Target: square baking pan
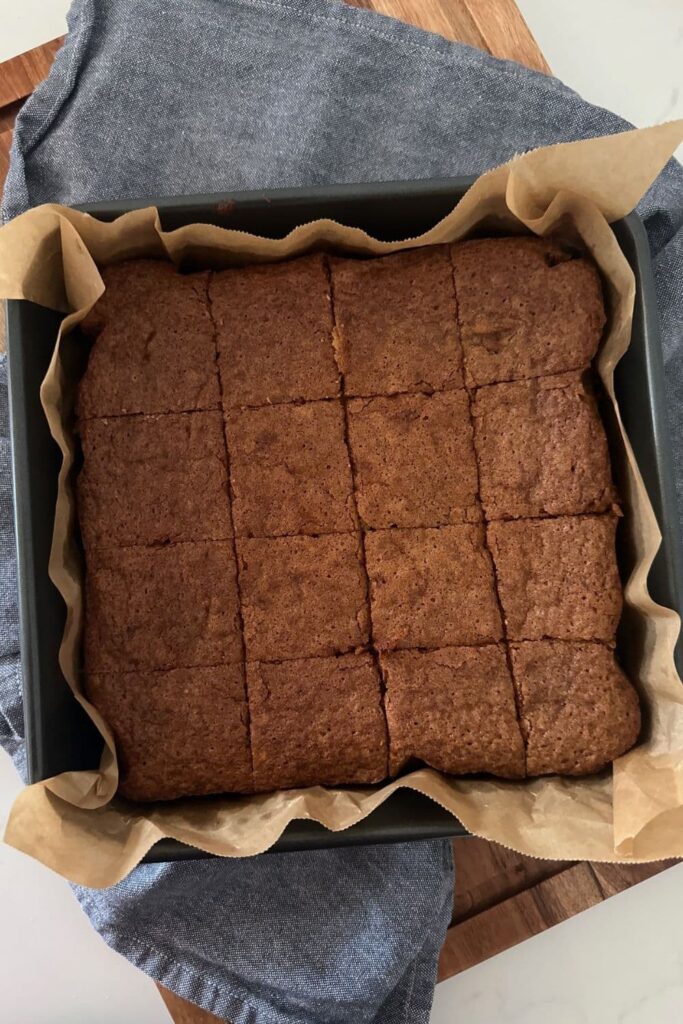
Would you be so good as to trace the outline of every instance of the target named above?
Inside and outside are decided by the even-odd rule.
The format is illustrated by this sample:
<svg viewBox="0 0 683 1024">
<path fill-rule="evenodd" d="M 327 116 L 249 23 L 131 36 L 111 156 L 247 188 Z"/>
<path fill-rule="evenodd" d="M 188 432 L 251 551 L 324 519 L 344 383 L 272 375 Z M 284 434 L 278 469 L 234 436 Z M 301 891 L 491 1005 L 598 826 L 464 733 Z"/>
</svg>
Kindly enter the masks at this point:
<svg viewBox="0 0 683 1024">
<path fill-rule="evenodd" d="M 58 652 L 64 628 L 65 606 L 47 573 L 61 455 L 50 434 L 38 393 L 53 352 L 61 315 L 29 302 L 7 302 L 7 339 L 18 565 L 21 645 L 29 780 L 35 782 L 66 771 L 97 767 L 102 745 L 101 738 L 71 693 L 58 665 Z M 352 185 L 89 204 L 81 209 L 107 222 L 132 209 L 155 205 L 166 231 L 197 221 L 274 237 L 283 236 L 298 225 L 321 217 L 360 227 L 380 239 L 391 240 L 421 234 L 450 212 L 474 179 L 453 179 Z M 682 563 L 672 461 L 664 401 L 663 364 L 647 237 L 638 215 L 632 214 L 612 226 L 619 243 L 634 272 L 637 286 L 631 346 L 616 370 L 615 385 L 622 416 L 664 538 L 648 579 L 652 597 L 662 604 L 678 610 Z M 412 791 L 398 791 L 361 823 L 336 834 L 313 822 L 295 821 L 290 824 L 271 852 L 467 835 L 461 823 L 434 802 Z M 207 856 L 172 840 L 162 840 L 144 858 L 155 861 Z M 628 673 L 630 632 L 623 622 L 618 639 L 618 654 Z M 618 552 L 622 576 L 628 576 L 629 553 L 622 542 Z M 680 641 L 676 661 L 682 665 Z"/>
</svg>

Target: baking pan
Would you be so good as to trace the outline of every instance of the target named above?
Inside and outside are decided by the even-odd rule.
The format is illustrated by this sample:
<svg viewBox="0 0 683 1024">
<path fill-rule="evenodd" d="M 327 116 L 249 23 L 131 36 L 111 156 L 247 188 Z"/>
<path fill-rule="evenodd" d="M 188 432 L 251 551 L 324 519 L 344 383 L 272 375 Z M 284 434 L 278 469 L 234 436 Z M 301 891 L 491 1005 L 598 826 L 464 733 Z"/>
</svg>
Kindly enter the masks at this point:
<svg viewBox="0 0 683 1024">
<path fill-rule="evenodd" d="M 66 771 L 98 766 L 102 739 L 73 697 L 58 667 L 58 651 L 64 627 L 65 609 L 61 598 L 47 574 L 61 454 L 51 438 L 38 393 L 55 345 L 61 315 L 30 302 L 7 302 L 7 337 L 20 607 L 20 628 L 29 780 L 35 782 Z M 370 184 L 100 203 L 79 207 L 102 220 L 111 220 L 132 209 L 156 205 L 166 231 L 199 221 L 279 238 L 301 223 L 323 217 L 360 227 L 380 239 L 393 240 L 422 233 L 448 213 L 473 181 L 456 179 Z M 657 601 L 678 611 L 682 561 L 670 446 L 665 412 L 662 356 L 647 239 L 640 219 L 633 213 L 613 226 L 616 237 L 637 278 L 636 302 L 631 346 L 617 368 L 615 384 L 621 412 L 664 537 L 650 574 L 650 592 Z M 467 835 L 460 823 L 430 799 L 406 790 L 397 792 L 365 820 L 343 832 L 334 833 L 313 822 L 291 822 L 271 852 Z M 162 840 L 148 853 L 147 862 L 207 856 L 172 840 Z M 618 641 L 619 656 L 628 672 L 630 630 L 623 622 Z M 622 576 L 628 573 L 629 553 L 621 543 L 618 551 Z M 676 661 L 682 666 L 680 642 Z"/>
</svg>

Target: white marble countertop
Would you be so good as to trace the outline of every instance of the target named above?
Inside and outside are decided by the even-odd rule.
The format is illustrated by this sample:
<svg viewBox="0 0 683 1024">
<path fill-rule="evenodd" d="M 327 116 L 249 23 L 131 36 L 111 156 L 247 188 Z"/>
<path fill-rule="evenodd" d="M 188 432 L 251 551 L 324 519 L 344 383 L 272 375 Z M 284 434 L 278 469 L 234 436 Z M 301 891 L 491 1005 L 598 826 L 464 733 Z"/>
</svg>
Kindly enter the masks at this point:
<svg viewBox="0 0 683 1024">
<path fill-rule="evenodd" d="M 683 864 L 678 865 L 437 986 L 431 1024 L 621 1024 L 679 1024 L 683 1019 L 683 932 L 680 921 L 681 896 L 683 892 Z"/>
<path fill-rule="evenodd" d="M 682 864 L 669 870 L 438 986 L 432 1024 L 679 1024 L 683 1019 L 683 987 Z M 4 980 L 0 1019 L 12 1024 L 142 1024 L 169 1024 L 169 1017 L 152 983 L 109 949 L 91 929 L 65 882 L 33 861 L 0 844 L 0 959 Z M 609 107 L 640 126 L 683 115 L 683 3 L 675 0 L 517 0 L 553 71 L 590 101 Z M 0 62 L 63 33 L 67 0 L 0 0 L 3 32 L 0 42 Z M 0 752 L 0 831 L 19 782 L 9 759 Z"/>
</svg>

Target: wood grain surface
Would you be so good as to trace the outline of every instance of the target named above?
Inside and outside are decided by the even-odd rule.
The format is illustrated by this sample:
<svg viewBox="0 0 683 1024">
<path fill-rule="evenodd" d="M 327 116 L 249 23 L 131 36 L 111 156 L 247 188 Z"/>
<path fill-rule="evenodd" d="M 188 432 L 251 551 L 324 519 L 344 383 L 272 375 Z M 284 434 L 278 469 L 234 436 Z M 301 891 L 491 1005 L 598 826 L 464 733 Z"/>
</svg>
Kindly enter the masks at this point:
<svg viewBox="0 0 683 1024">
<path fill-rule="evenodd" d="M 34 49 L 10 59 L 0 64 L 0 109 L 18 101 L 24 100 L 48 74 L 56 53 L 62 44 L 64 38 L 60 37 Z"/>
<path fill-rule="evenodd" d="M 548 74 L 550 69 L 520 12 L 513 0 L 346 0 L 350 5 L 367 9 L 396 18 L 426 30 L 439 34 L 452 41 L 461 42 L 486 51 L 499 58 L 513 60 Z"/>
<path fill-rule="evenodd" d="M 8 128 L 0 132 L 0 195 L 9 169 L 9 157 L 12 139 L 12 128 Z"/>
<path fill-rule="evenodd" d="M 174 1024 L 217 1024 L 219 1018 L 195 1005 L 181 998 L 168 989 L 161 985 L 157 985 L 157 988 Z"/>
<path fill-rule="evenodd" d="M 457 878 L 453 918 L 441 956 L 439 978 L 445 979 L 532 936 L 667 867 L 668 863 L 630 867 L 611 865 L 572 864 L 528 858 L 482 840 L 464 839 L 454 841 Z M 550 70 L 513 0 L 346 0 L 349 4 L 394 17 L 442 36 L 486 51 L 500 58 L 514 60 L 543 73 Z M 22 102 L 45 77 L 62 40 L 55 40 L 0 65 L 0 189 L 7 170 L 12 126 Z M 175 1024 L 210 1024 L 218 1019 L 158 985 L 160 993 Z"/>
<path fill-rule="evenodd" d="M 499 845 L 475 838 L 469 838 L 461 842 L 457 840 L 453 843 L 457 879 L 452 921 L 454 925 L 479 915 L 493 906 L 558 874 L 571 866 L 571 862 L 543 860 L 526 857 Z"/>
<path fill-rule="evenodd" d="M 673 861 L 628 866 L 620 865 L 556 862 L 527 858 L 501 847 L 475 839 L 455 840 L 456 884 L 454 919 L 443 946 L 439 966 L 439 981 L 444 980 L 520 943 L 671 866 Z"/>
</svg>

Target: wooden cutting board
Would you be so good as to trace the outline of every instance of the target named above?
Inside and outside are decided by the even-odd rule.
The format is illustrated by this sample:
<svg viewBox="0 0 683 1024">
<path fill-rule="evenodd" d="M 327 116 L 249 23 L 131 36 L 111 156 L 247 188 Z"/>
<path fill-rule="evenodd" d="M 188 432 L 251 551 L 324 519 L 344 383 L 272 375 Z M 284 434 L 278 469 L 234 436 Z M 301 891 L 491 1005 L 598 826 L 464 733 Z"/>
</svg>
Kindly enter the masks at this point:
<svg viewBox="0 0 683 1024">
<path fill-rule="evenodd" d="M 490 843 L 472 838 L 454 841 L 457 879 L 453 919 L 442 953 L 439 976 L 442 981 L 550 927 L 669 866 L 670 862 L 630 867 L 552 862 L 527 858 Z M 499 58 L 513 60 L 546 74 L 550 70 L 513 0 L 346 0 L 350 5 L 372 10 L 486 51 Z M 6 174 L 13 121 L 23 101 L 46 75 L 62 40 L 56 40 L 0 65 L 0 188 Z M 175 1024 L 215 1024 L 219 1019 L 157 986 Z"/>
</svg>

